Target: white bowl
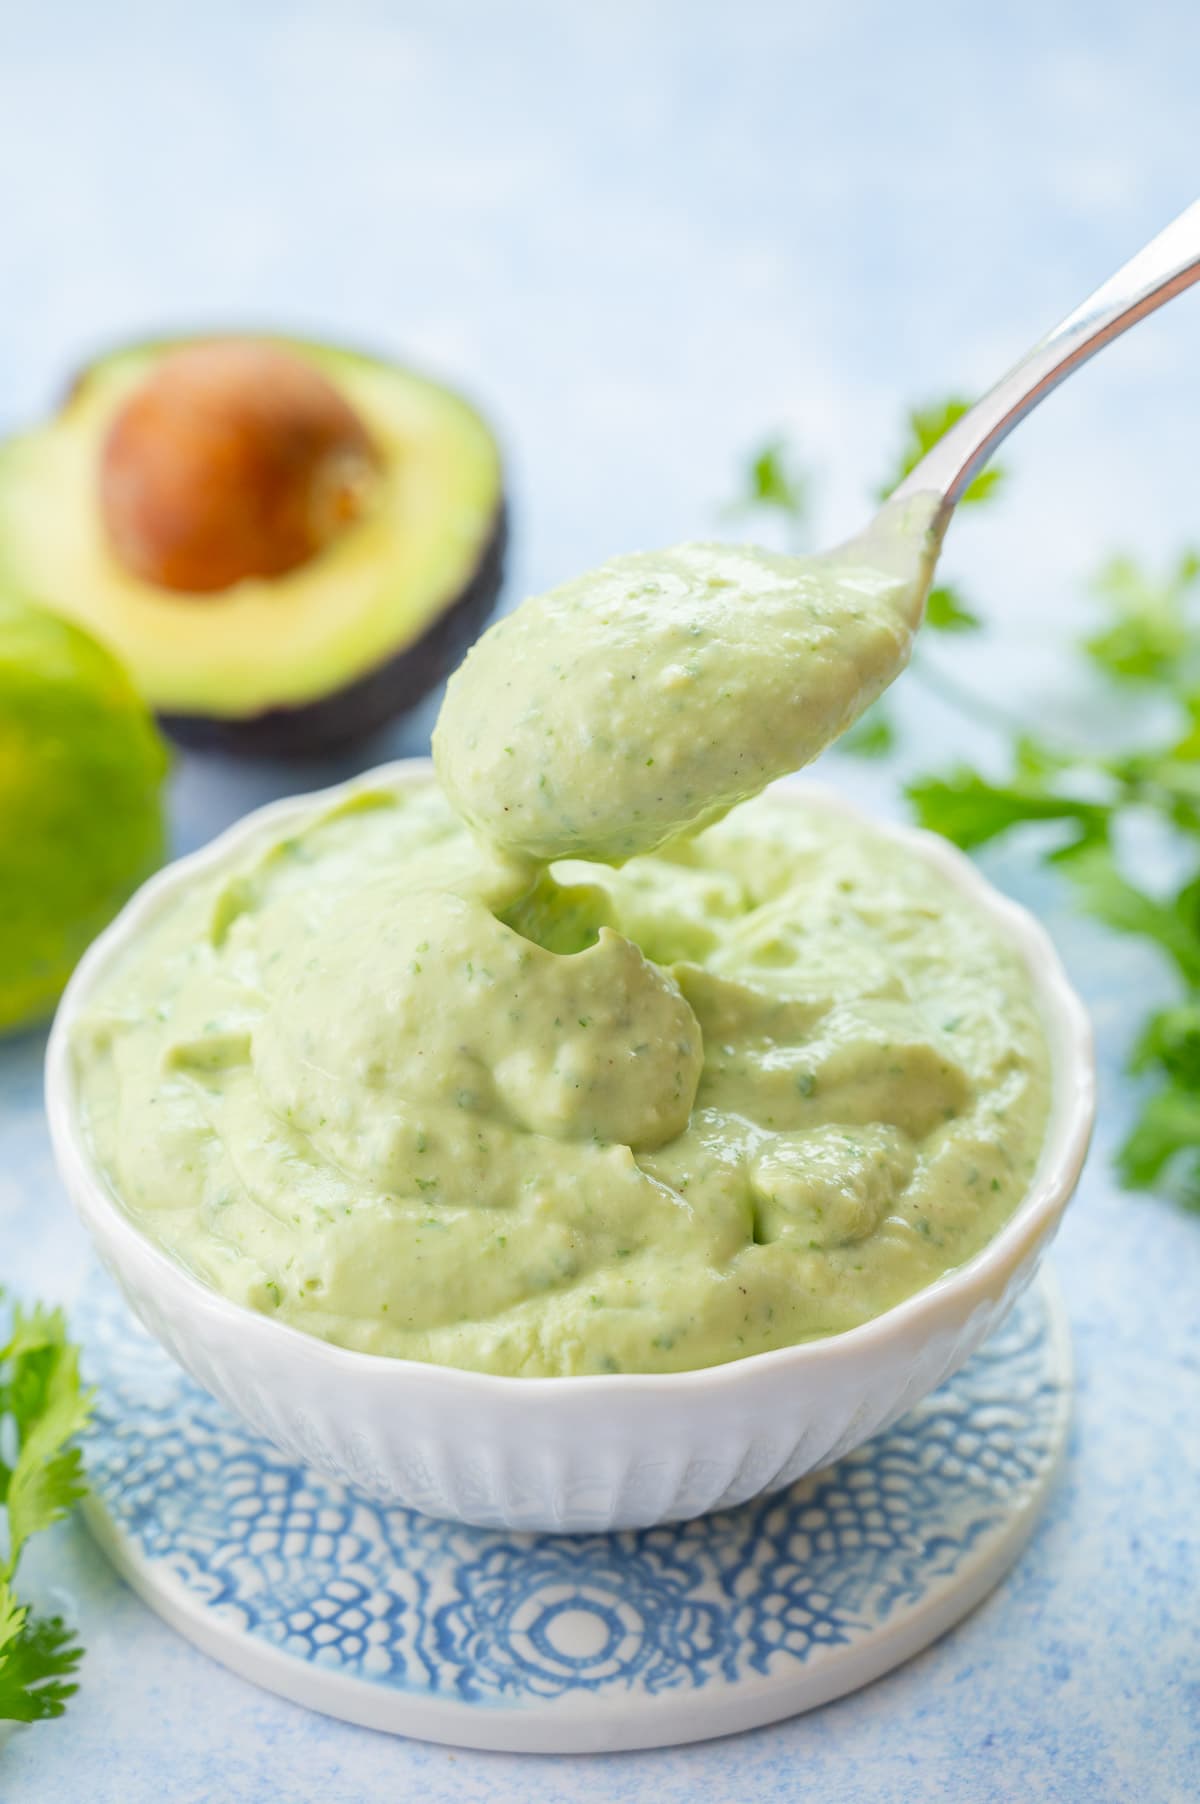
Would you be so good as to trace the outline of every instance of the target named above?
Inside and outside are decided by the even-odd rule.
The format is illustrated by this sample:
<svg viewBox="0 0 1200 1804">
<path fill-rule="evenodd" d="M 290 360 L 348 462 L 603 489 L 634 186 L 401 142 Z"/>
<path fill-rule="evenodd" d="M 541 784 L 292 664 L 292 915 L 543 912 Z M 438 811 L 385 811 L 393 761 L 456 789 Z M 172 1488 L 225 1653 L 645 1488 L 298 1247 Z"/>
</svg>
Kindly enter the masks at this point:
<svg viewBox="0 0 1200 1804">
<path fill-rule="evenodd" d="M 62 999 L 47 1052 L 47 1107 L 56 1160 L 75 1207 L 139 1319 L 191 1376 L 287 1453 L 388 1502 L 482 1526 L 567 1532 L 640 1527 L 733 1506 L 834 1461 L 888 1425 L 960 1366 L 1000 1321 L 1034 1272 L 1081 1174 L 1094 1114 L 1094 1070 L 1089 1022 L 1045 932 L 1025 910 L 997 894 L 959 852 L 932 834 L 903 828 L 885 830 L 982 909 L 1028 964 L 1051 1054 L 1054 1092 L 1046 1143 L 1028 1193 L 1007 1224 L 976 1257 L 884 1314 L 842 1334 L 704 1369 L 663 1375 L 622 1374 L 561 1378 L 509 1378 L 356 1352 L 331 1345 L 223 1298 L 197 1280 L 142 1234 L 95 1169 L 80 1128 L 69 1043 L 72 1027 L 110 967 L 160 910 L 193 880 L 241 855 L 252 841 L 286 829 L 315 804 L 309 795 L 276 803 L 247 817 L 208 846 L 152 877 L 87 953 Z M 325 793 L 324 801 L 363 785 L 425 783 L 431 774 L 427 760 L 387 766 Z M 780 789 L 847 815 L 845 798 L 807 785 Z"/>
</svg>

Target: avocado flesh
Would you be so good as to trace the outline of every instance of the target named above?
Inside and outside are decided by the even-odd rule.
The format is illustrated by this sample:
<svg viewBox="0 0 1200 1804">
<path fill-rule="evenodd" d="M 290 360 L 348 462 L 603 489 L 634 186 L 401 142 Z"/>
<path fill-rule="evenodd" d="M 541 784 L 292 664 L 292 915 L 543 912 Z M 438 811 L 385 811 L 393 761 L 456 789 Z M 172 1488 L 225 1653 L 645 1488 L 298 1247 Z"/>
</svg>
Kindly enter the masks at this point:
<svg viewBox="0 0 1200 1804">
<path fill-rule="evenodd" d="M 320 757 L 366 739 L 418 703 L 457 666 L 492 614 L 502 581 L 507 535 L 506 512 L 502 506 L 495 518 L 492 535 L 471 577 L 451 604 L 433 618 L 420 636 L 360 677 L 322 697 L 295 706 L 272 707 L 240 719 L 200 714 L 159 713 L 160 726 L 181 745 L 202 750 L 225 750 L 269 758 L 303 759 Z"/>
<path fill-rule="evenodd" d="M 501 583 L 504 528 L 500 457 L 487 425 L 467 402 L 427 378 L 357 353 L 279 337 L 266 340 L 307 359 L 338 387 L 358 413 L 382 456 L 382 470 L 368 513 L 321 554 L 283 577 L 246 580 L 216 594 L 187 597 L 133 577 L 114 560 L 101 520 L 97 475 L 102 444 L 115 412 L 171 344 L 160 342 L 115 352 L 94 364 L 78 379 L 60 412 L 49 423 L 0 445 L 0 580 L 79 623 L 115 650 L 164 724 L 184 740 L 283 755 L 324 751 L 372 732 L 416 701 L 443 677 L 487 618 Z"/>
</svg>

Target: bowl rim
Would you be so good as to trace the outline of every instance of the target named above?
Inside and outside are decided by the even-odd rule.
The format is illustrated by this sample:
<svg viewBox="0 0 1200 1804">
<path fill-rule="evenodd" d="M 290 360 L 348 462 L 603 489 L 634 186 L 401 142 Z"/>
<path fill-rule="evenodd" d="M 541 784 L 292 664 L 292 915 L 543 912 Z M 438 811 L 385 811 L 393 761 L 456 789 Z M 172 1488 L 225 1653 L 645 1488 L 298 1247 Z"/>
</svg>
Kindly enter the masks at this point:
<svg viewBox="0 0 1200 1804">
<path fill-rule="evenodd" d="M 120 1248 L 119 1267 L 130 1256 L 152 1275 L 161 1294 L 171 1292 L 235 1335 L 276 1342 L 279 1352 L 373 1384 L 389 1379 L 473 1393 L 478 1402 L 577 1397 L 668 1396 L 677 1401 L 698 1390 L 723 1391 L 769 1375 L 799 1377 L 833 1360 L 876 1352 L 879 1345 L 913 1330 L 932 1333 L 948 1292 L 961 1290 L 979 1300 L 996 1292 L 1030 1252 L 1048 1239 L 1079 1180 L 1089 1147 L 1096 1106 L 1096 1078 L 1091 1021 L 1045 928 L 1025 907 L 995 889 L 961 850 L 931 831 L 876 817 L 828 784 L 787 777 L 768 790 L 868 826 L 930 863 L 982 910 L 1025 963 L 1050 1051 L 1052 1092 L 1045 1142 L 1026 1195 L 1002 1227 L 974 1256 L 866 1322 L 824 1337 L 682 1371 L 515 1376 L 346 1348 L 233 1301 L 198 1278 L 139 1227 L 91 1159 L 82 1131 L 70 1047 L 72 1029 L 100 978 L 154 916 L 194 879 L 227 864 L 269 831 L 366 789 L 422 787 L 435 777 L 430 757 L 392 760 L 320 789 L 280 798 L 248 812 L 196 850 L 172 860 L 146 881 L 84 954 L 63 993 L 51 1028 L 45 1059 L 45 1103 L 57 1171 L 90 1234 Z"/>
</svg>

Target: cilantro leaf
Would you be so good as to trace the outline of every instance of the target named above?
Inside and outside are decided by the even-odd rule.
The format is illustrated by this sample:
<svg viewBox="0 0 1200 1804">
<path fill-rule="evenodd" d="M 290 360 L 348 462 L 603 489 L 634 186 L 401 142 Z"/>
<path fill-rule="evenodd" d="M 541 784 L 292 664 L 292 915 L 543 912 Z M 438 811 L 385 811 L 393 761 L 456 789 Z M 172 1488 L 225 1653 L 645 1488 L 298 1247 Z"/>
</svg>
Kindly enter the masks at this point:
<svg viewBox="0 0 1200 1804">
<path fill-rule="evenodd" d="M 1073 824 L 1076 832 L 1070 844 L 1073 848 L 1103 837 L 1108 827 L 1110 808 L 1105 804 L 1054 794 L 1037 782 L 1019 778 L 1007 784 L 992 783 L 970 768 L 962 765 L 945 778 L 928 777 L 909 784 L 906 793 L 921 824 L 967 849 L 986 843 L 1020 825 L 1036 822 L 1061 822 Z"/>
<path fill-rule="evenodd" d="M 893 749 L 896 739 L 896 731 L 892 719 L 882 704 L 878 702 L 871 706 L 855 725 L 838 740 L 838 749 L 853 756 L 868 759 L 881 759 Z"/>
<path fill-rule="evenodd" d="M 6 1581 L 0 1581 L 0 1654 L 20 1637 L 27 1615 L 27 1608 L 19 1604 Z"/>
<path fill-rule="evenodd" d="M 1189 1207 L 1200 1209 L 1200 1000 L 1194 999 L 1155 1013 L 1146 1023 L 1129 1059 L 1130 1070 L 1137 1073 L 1155 1070 L 1167 1081 L 1144 1104 L 1137 1122 L 1118 1153 L 1118 1170 L 1123 1182 L 1143 1188 L 1158 1182 L 1169 1171 L 1176 1179 L 1176 1195 Z"/>
<path fill-rule="evenodd" d="M 1189 834 L 1200 834 L 1200 699 L 1189 693 L 1180 699 L 1186 725 L 1182 734 L 1174 737 L 1166 747 L 1141 748 L 1106 761 L 1103 767 L 1122 787 L 1130 803 L 1157 808 L 1178 828 Z"/>
<path fill-rule="evenodd" d="M 1148 1188 L 1167 1176 L 1171 1167 L 1183 1164 L 1177 1193 L 1187 1207 L 1200 1210 L 1200 1093 L 1173 1082 L 1149 1098 L 1138 1120 L 1117 1154 L 1117 1170 L 1122 1183 L 1132 1188 Z"/>
<path fill-rule="evenodd" d="M 1091 676 L 1143 690 L 1161 716 L 1164 703 L 1178 716 L 1174 732 L 1149 743 L 1110 741 L 1104 748 L 1059 746 L 1027 730 L 1021 718 L 958 680 L 919 650 L 912 667 L 925 688 L 964 717 L 987 723 L 1009 746 L 1008 774 L 995 781 L 966 765 L 917 778 L 906 790 L 919 822 L 971 850 L 1031 824 L 1047 830 L 1038 846 L 1040 858 L 1059 864 L 1081 909 L 1110 928 L 1153 945 L 1164 954 L 1178 982 L 1178 996 L 1145 1019 L 1129 1059 L 1131 1071 L 1150 1081 L 1139 1117 L 1117 1159 L 1118 1175 L 1130 1186 L 1167 1182 L 1174 1193 L 1200 1210 L 1200 549 L 1187 548 L 1157 573 L 1128 554 L 1110 557 L 1089 585 L 1105 616 L 1080 646 Z M 763 443 L 744 473 L 739 511 L 768 510 L 794 523 L 807 519 L 810 477 L 778 434 Z M 892 472 L 877 493 L 884 499 L 969 409 L 965 397 L 953 395 L 910 409 Z M 1146 843 L 1121 831 L 1129 821 L 1140 834 L 1147 822 L 1170 849 L 1169 867 L 1197 873 L 1177 888 L 1157 890 L 1119 862 L 1114 846 Z M 937 634 L 977 631 L 982 621 L 953 582 L 942 582 L 928 596 L 925 624 Z M 876 703 L 841 741 L 843 751 L 862 758 L 884 757 L 898 744 L 896 719 Z M 1005 472 L 991 465 L 970 483 L 962 504 L 979 505 L 1004 492 Z M 1122 718 L 1111 709 L 1106 728 L 1115 736 Z"/>
<path fill-rule="evenodd" d="M 1189 1001 L 1155 1013 L 1146 1022 L 1130 1056 L 1129 1069 L 1137 1074 L 1155 1067 L 1200 1094 L 1200 1001 Z"/>
<path fill-rule="evenodd" d="M 808 480 L 793 450 L 784 438 L 776 437 L 761 448 L 753 457 L 750 464 L 749 500 L 759 505 L 772 506 L 795 517 L 803 518 L 808 510 Z"/>
<path fill-rule="evenodd" d="M 87 1421 L 92 1397 L 81 1389 L 77 1349 L 69 1343 L 63 1312 L 37 1309 L 28 1315 L 18 1307 L 14 1314 L 11 1339 L 0 1355 L 10 1372 L 5 1390 L 8 1411 L 15 1421 L 18 1446 L 16 1461 L 4 1471 L 3 1492 L 8 1514 L 8 1558 L 2 1572 L 11 1578 L 28 1537 L 65 1516 L 84 1492 L 81 1454 L 69 1443 Z"/>
<path fill-rule="evenodd" d="M 1129 555 L 1111 557 L 1092 581 L 1092 592 L 1105 603 L 1113 619 L 1109 627 L 1083 641 L 1086 653 L 1112 677 L 1125 682 L 1144 684 L 1169 680 L 1187 650 L 1194 629 L 1189 617 L 1190 606 L 1200 592 L 1200 554 L 1193 550 L 1183 552 L 1165 579 L 1153 579 Z"/>
<path fill-rule="evenodd" d="M 956 589 L 947 585 L 939 585 L 931 589 L 926 601 L 925 624 L 937 631 L 958 633 L 978 630 L 982 624 L 980 617 L 967 607 Z"/>
<path fill-rule="evenodd" d="M 1186 725 L 1182 735 L 1170 746 L 1169 757 L 1171 761 L 1185 764 L 1200 761 L 1200 694 L 1192 692 L 1183 692 L 1179 698 Z"/>
<path fill-rule="evenodd" d="M 1151 940 L 1168 954 L 1189 984 L 1200 985 L 1200 884 L 1190 882 L 1173 895 L 1160 900 L 1133 884 L 1119 872 L 1110 845 L 1092 843 L 1064 865 L 1086 911 L 1117 931 Z"/>
<path fill-rule="evenodd" d="M 1031 733 L 1020 733 L 1015 740 L 1013 748 L 1013 769 L 1015 777 L 1027 784 L 1043 787 L 1062 773 L 1071 769 L 1076 762 L 1071 756 L 1052 746 L 1046 744 Z"/>
<path fill-rule="evenodd" d="M 72 1632 L 59 1617 L 33 1619 L 26 1607 L 18 1604 L 6 1583 L 0 1583 L 0 1719 L 29 1723 L 60 1716 L 79 1687 L 71 1679 L 82 1657 L 82 1649 L 75 1643 Z"/>
<path fill-rule="evenodd" d="M 775 435 L 750 454 L 742 480 L 740 491 L 722 512 L 733 517 L 765 511 L 784 518 L 795 535 L 807 524 L 811 509 L 811 489 L 810 478 L 794 448 L 783 435 Z"/>
<path fill-rule="evenodd" d="M 966 414 L 973 403 L 959 396 L 951 396 L 942 400 L 911 409 L 906 420 L 906 436 L 891 475 L 877 491 L 878 499 L 886 499 L 900 482 L 912 471 L 930 449 Z M 959 506 L 977 504 L 994 499 L 1007 480 L 1007 471 L 1001 466 L 990 464 L 970 484 L 961 498 Z"/>
<path fill-rule="evenodd" d="M 92 1398 L 81 1386 L 77 1348 L 71 1344 L 62 1312 L 37 1306 L 28 1310 L 15 1307 L 7 1341 L 0 1349 L 0 1442 L 8 1457 L 0 1458 L 0 1499 L 7 1532 L 0 1532 L 0 1719 L 33 1722 L 61 1714 L 77 1687 L 69 1681 L 82 1655 L 70 1631 L 58 1617 L 35 1619 L 12 1591 L 12 1581 L 29 1537 L 61 1519 L 85 1491 L 81 1455 L 73 1441 L 90 1414 Z"/>
</svg>

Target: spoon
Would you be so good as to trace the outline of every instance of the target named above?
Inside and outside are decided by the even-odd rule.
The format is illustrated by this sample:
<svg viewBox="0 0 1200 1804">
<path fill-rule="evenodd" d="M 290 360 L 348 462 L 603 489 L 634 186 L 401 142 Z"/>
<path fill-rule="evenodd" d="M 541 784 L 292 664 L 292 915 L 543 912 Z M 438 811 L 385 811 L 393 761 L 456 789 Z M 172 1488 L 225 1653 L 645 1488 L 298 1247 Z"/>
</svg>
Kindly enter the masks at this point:
<svg viewBox="0 0 1200 1804">
<path fill-rule="evenodd" d="M 1196 200 L 1035 345 L 949 429 L 893 491 L 892 501 L 935 492 L 942 498 L 933 523 L 934 541 L 939 543 L 955 507 L 970 483 L 1015 426 L 1076 369 L 1133 325 L 1200 280 L 1200 201 Z"/>
<path fill-rule="evenodd" d="M 450 680 L 432 742 L 441 786 L 463 819 L 494 844 L 535 863 L 573 857 L 618 863 L 713 822 L 776 778 L 803 767 L 857 718 L 905 666 L 921 623 L 937 553 L 954 507 L 978 471 L 1019 420 L 1089 356 L 1200 277 L 1200 201 L 1186 211 L 1033 348 L 918 463 L 863 532 L 830 552 L 808 558 L 785 557 L 756 548 L 698 543 L 627 555 L 525 603 L 482 636 Z"/>
</svg>

